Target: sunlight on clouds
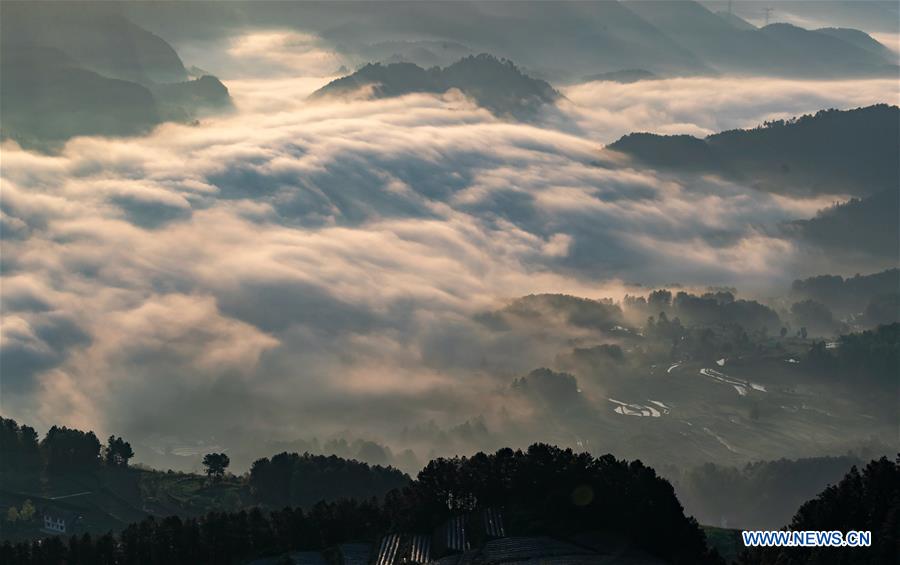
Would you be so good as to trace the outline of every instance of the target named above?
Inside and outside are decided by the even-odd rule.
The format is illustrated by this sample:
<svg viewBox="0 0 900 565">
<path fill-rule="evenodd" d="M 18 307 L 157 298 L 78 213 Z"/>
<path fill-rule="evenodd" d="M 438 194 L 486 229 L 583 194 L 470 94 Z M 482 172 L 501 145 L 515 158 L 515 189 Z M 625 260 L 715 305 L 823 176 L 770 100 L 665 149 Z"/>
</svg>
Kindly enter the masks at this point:
<svg viewBox="0 0 900 565">
<path fill-rule="evenodd" d="M 483 359 L 500 359 L 512 372 L 552 362 L 555 343 L 527 347 L 523 333 L 492 334 L 473 317 L 518 296 L 546 292 L 621 298 L 629 289 L 621 282 L 702 284 L 782 284 L 798 251 L 777 233 L 781 223 L 811 216 L 829 200 L 779 197 L 711 177 L 679 176 L 632 168 L 600 146 L 634 129 L 702 134 L 772 118 L 771 107 L 799 113 L 829 106 L 849 107 L 879 101 L 895 85 L 889 81 L 817 82 L 746 79 L 675 79 L 632 84 L 592 83 L 566 88 L 568 99 L 532 124 L 504 122 L 455 93 L 342 103 L 304 100 L 340 62 L 309 35 L 268 32 L 244 36 L 233 44 L 231 55 L 304 76 L 229 81 L 238 112 L 206 119 L 198 126 L 163 124 L 149 136 L 126 139 L 76 138 L 56 156 L 25 152 L 9 141 L 3 144 L 3 344 L 27 350 L 4 392 L 10 413 L 38 424 L 65 423 L 124 433 L 166 410 L 199 435 L 215 431 L 215 413 L 228 409 L 312 435 L 324 429 L 316 414 L 331 410 L 330 430 L 354 423 L 373 427 L 386 438 L 396 431 L 398 421 L 376 417 L 390 412 L 413 424 L 430 419 L 449 425 L 506 406 L 526 412 L 501 394 L 510 375 L 481 371 Z M 355 397 L 367 399 L 358 412 L 345 409 Z M 212 404 L 209 388 L 225 391 Z"/>
<path fill-rule="evenodd" d="M 343 65 L 342 58 L 324 45 L 316 35 L 289 30 L 284 31 L 256 31 L 234 38 L 228 50 L 229 55 L 249 63 L 259 63 L 284 73 L 300 74 L 304 76 L 331 76 Z"/>
<path fill-rule="evenodd" d="M 590 82 L 564 88 L 563 92 L 570 101 L 559 103 L 588 137 L 605 144 L 612 142 L 629 132 L 643 131 L 665 134 L 686 134 L 700 137 L 728 129 L 754 127 L 768 120 L 788 118 L 829 108 L 847 109 L 885 102 L 897 103 L 897 82 L 891 79 L 819 80 L 796 80 L 760 77 L 724 77 L 720 78 L 679 78 L 641 81 L 629 84 L 609 82 Z"/>
</svg>

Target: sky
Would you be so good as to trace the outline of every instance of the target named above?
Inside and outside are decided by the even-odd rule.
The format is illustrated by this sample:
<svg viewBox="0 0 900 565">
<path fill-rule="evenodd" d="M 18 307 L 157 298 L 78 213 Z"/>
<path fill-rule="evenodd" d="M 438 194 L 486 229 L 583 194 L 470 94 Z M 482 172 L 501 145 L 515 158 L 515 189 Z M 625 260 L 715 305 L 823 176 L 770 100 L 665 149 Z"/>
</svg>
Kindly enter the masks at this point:
<svg viewBox="0 0 900 565">
<path fill-rule="evenodd" d="M 235 101 L 234 113 L 202 118 L 198 125 L 163 124 L 146 136 L 123 139 L 75 138 L 55 155 L 24 151 L 9 140 L 2 146 L 2 296 L 4 372 L 0 394 L 4 414 L 43 429 L 55 423 L 125 435 L 146 446 L 163 437 L 213 442 L 260 433 L 279 440 L 348 435 L 403 448 L 402 429 L 432 423 L 446 429 L 480 417 L 495 422 L 502 409 L 527 419 L 529 410 L 506 396 L 510 378 L 551 362 L 566 332 L 536 343 L 527 330 L 498 334 L 478 321 L 478 314 L 498 309 L 518 296 L 548 292 L 611 299 L 665 284 L 737 286 L 751 294 L 778 290 L 821 267 L 781 233 L 782 223 L 808 217 L 845 196 L 794 198 L 764 193 L 716 177 L 680 176 L 635 167 L 602 147 L 631 131 L 702 135 L 829 108 L 852 108 L 897 99 L 895 80 L 807 81 L 745 77 L 661 79 L 630 84 L 586 83 L 564 87 L 564 98 L 528 124 L 500 120 L 454 91 L 441 95 L 414 94 L 394 99 L 310 102 L 306 96 L 332 79 L 342 60 L 313 35 L 267 28 L 232 38 L 218 51 L 179 46 L 184 61 L 219 73 Z"/>
</svg>

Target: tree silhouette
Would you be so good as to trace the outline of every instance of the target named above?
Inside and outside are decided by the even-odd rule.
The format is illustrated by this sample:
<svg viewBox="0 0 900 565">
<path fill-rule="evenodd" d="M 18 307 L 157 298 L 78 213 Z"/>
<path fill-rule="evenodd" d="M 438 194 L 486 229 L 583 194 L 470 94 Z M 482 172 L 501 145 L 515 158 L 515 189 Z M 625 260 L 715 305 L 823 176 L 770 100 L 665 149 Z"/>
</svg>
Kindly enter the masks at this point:
<svg viewBox="0 0 900 565">
<path fill-rule="evenodd" d="M 128 466 L 128 462 L 134 455 L 131 445 L 120 437 L 111 435 L 108 439 L 105 455 L 105 461 L 108 466 L 115 467 L 121 467 L 123 468 Z"/>
<path fill-rule="evenodd" d="M 636 545 L 674 564 L 706 565 L 721 564 L 721 559 L 707 549 L 703 533 L 693 519 L 686 518 L 670 484 L 639 461 L 627 462 L 608 455 L 599 458 L 544 444 L 534 444 L 526 451 L 503 448 L 492 454 L 479 453 L 471 457 L 434 459 L 408 486 L 389 492 L 382 501 L 372 498 L 362 500 L 348 499 L 313 504 L 309 509 L 287 508 L 266 513 L 258 509 L 236 512 L 212 512 L 201 518 L 148 518 L 125 528 L 119 535 L 71 537 L 66 545 L 60 538 L 49 538 L 39 543 L 3 544 L 0 548 L 0 563 L 177 564 L 244 562 L 255 558 L 276 556 L 294 550 L 319 550 L 352 540 L 372 540 L 389 531 L 428 532 L 458 513 L 490 507 L 505 507 L 508 530 L 517 535 L 570 535 L 575 532 L 610 530 L 620 532 Z M 309 466 L 331 465 L 338 475 L 352 471 L 344 480 L 352 480 L 364 468 L 327 458 L 283 454 L 275 457 L 279 472 L 298 464 Z M 214 468 L 224 474 L 228 456 L 212 452 L 203 459 L 212 476 Z M 274 467 L 257 466 L 258 481 L 272 480 Z"/>
<path fill-rule="evenodd" d="M 226 470 L 230 463 L 230 459 L 226 453 L 209 453 L 204 456 L 202 463 L 206 469 L 207 476 L 216 481 L 220 480 L 224 475 Z"/>
<path fill-rule="evenodd" d="M 52 426 L 40 444 L 41 449 L 44 453 L 47 471 L 51 473 L 79 472 L 93 470 L 99 466 L 100 460 L 101 443 L 93 432 L 84 432 L 79 430 Z"/>
</svg>

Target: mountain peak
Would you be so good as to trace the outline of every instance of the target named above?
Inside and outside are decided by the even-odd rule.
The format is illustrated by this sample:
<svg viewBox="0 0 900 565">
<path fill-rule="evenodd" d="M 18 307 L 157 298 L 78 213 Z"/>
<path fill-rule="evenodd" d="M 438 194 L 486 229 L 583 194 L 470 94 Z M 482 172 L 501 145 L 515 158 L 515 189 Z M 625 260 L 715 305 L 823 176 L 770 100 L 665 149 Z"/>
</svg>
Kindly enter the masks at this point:
<svg viewBox="0 0 900 565">
<path fill-rule="evenodd" d="M 485 53 L 465 57 L 444 68 L 436 67 L 425 69 L 412 63 L 402 62 L 385 64 L 377 63 L 368 63 L 352 74 L 334 81 L 312 94 L 313 99 L 353 94 L 365 88 L 371 88 L 370 95 L 375 98 L 384 98 L 419 92 L 430 93 L 442 93 L 454 88 L 458 89 L 481 106 L 500 116 L 510 116 L 522 119 L 532 117 L 541 105 L 556 102 L 562 95 L 545 81 L 533 78 L 523 73 L 513 62 Z"/>
</svg>

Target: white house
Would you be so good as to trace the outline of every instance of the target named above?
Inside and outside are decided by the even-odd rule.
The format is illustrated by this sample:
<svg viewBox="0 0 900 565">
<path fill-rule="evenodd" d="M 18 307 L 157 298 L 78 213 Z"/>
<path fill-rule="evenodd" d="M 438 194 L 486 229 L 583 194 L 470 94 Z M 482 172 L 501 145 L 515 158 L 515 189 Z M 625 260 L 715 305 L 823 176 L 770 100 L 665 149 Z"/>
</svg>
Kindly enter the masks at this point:
<svg viewBox="0 0 900 565">
<path fill-rule="evenodd" d="M 43 529 L 49 533 L 60 534 L 65 534 L 71 530 L 77 517 L 71 512 L 55 509 L 48 508 L 43 511 Z"/>
</svg>

